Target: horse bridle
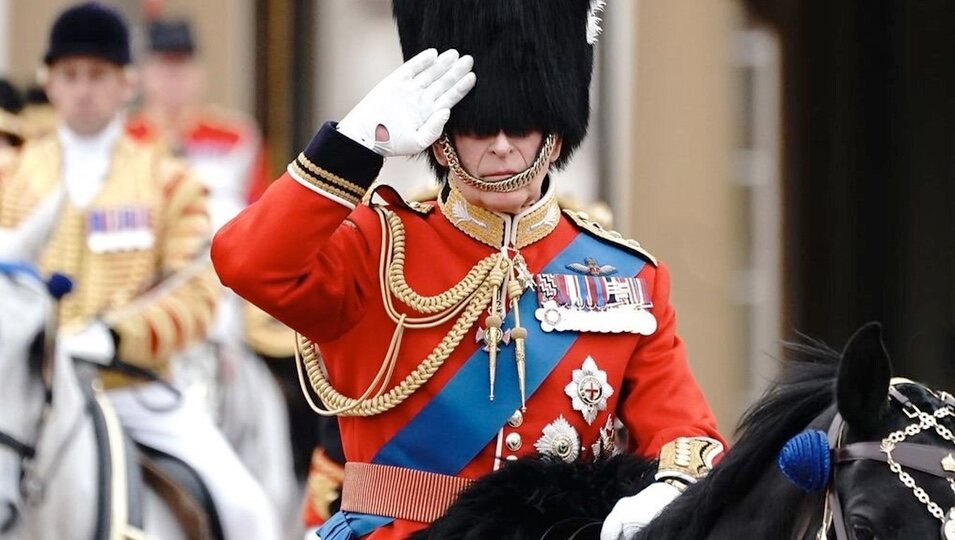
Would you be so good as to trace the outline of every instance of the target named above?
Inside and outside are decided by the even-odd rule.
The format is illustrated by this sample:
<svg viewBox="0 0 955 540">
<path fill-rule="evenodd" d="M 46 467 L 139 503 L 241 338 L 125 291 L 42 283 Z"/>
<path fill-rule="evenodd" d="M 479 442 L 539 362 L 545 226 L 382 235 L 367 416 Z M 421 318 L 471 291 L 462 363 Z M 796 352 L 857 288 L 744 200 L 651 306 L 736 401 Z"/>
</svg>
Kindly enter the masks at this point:
<svg viewBox="0 0 955 540">
<path fill-rule="evenodd" d="M 926 388 L 930 392 L 939 397 L 946 404 L 930 413 L 922 411 L 895 386 L 901 383 L 913 383 L 904 379 L 894 379 L 889 389 L 889 398 L 901 406 L 902 410 L 912 421 L 909 425 L 888 435 L 880 442 L 859 442 L 846 445 L 842 444 L 846 423 L 837 411 L 827 431 L 833 466 L 833 475 L 826 493 L 822 523 L 816 536 L 817 540 L 827 539 L 830 527 L 835 530 L 837 540 L 850 540 L 835 481 L 835 469 L 840 464 L 864 460 L 886 462 L 890 469 L 906 487 L 910 488 L 917 499 L 926 506 L 929 512 L 942 523 L 940 536 L 944 540 L 955 540 L 955 506 L 945 513 L 903 468 L 914 469 L 930 475 L 948 480 L 955 491 L 955 448 L 947 450 L 937 446 L 905 442 L 905 439 L 931 429 L 955 446 L 955 435 L 946 427 L 938 422 L 942 418 L 955 417 L 955 398 L 944 392 L 938 393 Z"/>
<path fill-rule="evenodd" d="M 35 447 L 22 442 L 6 432 L 0 431 L 0 445 L 7 448 L 15 453 L 19 457 L 21 461 L 28 460 L 35 458 L 36 451 Z"/>
<path fill-rule="evenodd" d="M 0 446 L 14 453 L 18 458 L 19 469 L 17 473 L 20 493 L 24 500 L 29 502 L 37 495 L 36 490 L 31 488 L 31 483 L 28 479 L 32 476 L 29 472 L 33 470 L 33 464 L 37 453 L 36 445 L 31 445 L 22 441 L 9 433 L 0 430 Z M 19 509 L 15 501 L 6 501 L 11 515 L 4 523 L 0 524 L 0 533 L 8 533 L 16 523 L 19 517 Z M 51 392 L 47 391 L 38 433 L 42 433 L 43 425 L 52 395 Z"/>
<path fill-rule="evenodd" d="M 68 448 L 73 441 L 77 439 L 86 409 L 77 410 L 68 430 L 53 454 L 53 459 L 41 476 L 37 471 L 35 460 L 47 420 L 52 410 L 52 388 L 45 386 L 44 401 L 37 426 L 38 440 L 32 445 L 28 444 L 5 432 L 0 431 L 0 445 L 14 452 L 19 458 L 19 484 L 20 494 L 28 505 L 35 506 L 42 502 L 46 494 L 46 488 L 49 480 L 56 472 L 62 463 Z M 12 502 L 8 502 L 12 512 L 12 516 L 7 523 L 0 524 L 0 532 L 5 532 L 15 524 L 18 517 L 18 507 Z"/>
<path fill-rule="evenodd" d="M 12 451 L 18 456 L 19 460 L 18 482 L 20 482 L 21 496 L 23 489 L 23 480 L 26 476 L 25 472 L 36 455 L 36 448 L 23 442 L 0 430 L 0 446 L 4 447 Z M 19 515 L 18 508 L 14 501 L 6 501 L 10 513 L 9 517 L 4 523 L 0 523 L 0 533 L 8 533 L 16 523 Z"/>
<path fill-rule="evenodd" d="M 37 426 L 37 441 L 31 445 L 0 429 L 0 447 L 13 452 L 19 459 L 18 478 L 20 493 L 26 503 L 32 505 L 40 504 L 45 496 L 46 480 L 54 474 L 62 462 L 65 451 L 69 445 L 77 436 L 83 415 L 83 411 L 78 411 L 75 419 L 72 423 L 70 429 L 54 455 L 54 459 L 43 478 L 37 477 L 35 463 L 37 452 L 46 422 L 52 411 L 53 388 L 44 380 L 44 398 Z M 25 274 L 42 282 L 43 280 L 32 266 L 20 263 L 12 263 L 0 262 L 0 273 L 9 274 Z M 19 510 L 14 501 L 7 501 L 12 516 L 4 523 L 0 524 L 0 533 L 5 533 L 14 526 L 19 516 Z"/>
</svg>

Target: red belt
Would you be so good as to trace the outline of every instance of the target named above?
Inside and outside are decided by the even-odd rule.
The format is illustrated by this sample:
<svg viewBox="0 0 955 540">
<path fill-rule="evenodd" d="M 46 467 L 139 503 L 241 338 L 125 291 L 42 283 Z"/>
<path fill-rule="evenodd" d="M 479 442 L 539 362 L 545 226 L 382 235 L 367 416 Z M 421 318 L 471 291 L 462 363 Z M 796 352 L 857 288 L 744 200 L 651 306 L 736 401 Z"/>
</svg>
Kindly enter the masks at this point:
<svg viewBox="0 0 955 540">
<path fill-rule="evenodd" d="M 342 511 L 357 512 L 425 523 L 429 523 L 442 516 L 461 492 L 475 481 L 463 477 L 451 476 L 400 467 L 350 462 L 345 464 L 341 506 Z"/>
</svg>

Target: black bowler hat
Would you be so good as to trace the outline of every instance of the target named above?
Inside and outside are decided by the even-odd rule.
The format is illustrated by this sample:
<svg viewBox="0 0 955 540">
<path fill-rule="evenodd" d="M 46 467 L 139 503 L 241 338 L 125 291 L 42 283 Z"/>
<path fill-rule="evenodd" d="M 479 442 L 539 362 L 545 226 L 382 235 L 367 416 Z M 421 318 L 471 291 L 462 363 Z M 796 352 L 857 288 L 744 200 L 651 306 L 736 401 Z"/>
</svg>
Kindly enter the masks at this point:
<svg viewBox="0 0 955 540">
<path fill-rule="evenodd" d="M 14 145 L 22 142 L 22 127 L 21 122 L 18 116 L 23 107 L 23 102 L 21 94 L 14 86 L 4 79 L 0 79 L 0 137 L 8 137 Z"/>
<path fill-rule="evenodd" d="M 88 2 L 71 7 L 61 13 L 54 23 L 50 36 L 49 47 L 44 57 L 45 64 L 50 65 L 62 58 L 72 56 L 92 56 L 124 66 L 131 62 L 131 55 L 127 25 L 119 14 L 114 10 L 96 2 Z"/>
<path fill-rule="evenodd" d="M 24 104 L 22 95 L 10 82 L 5 79 L 0 79 L 0 109 L 16 115 L 22 110 Z"/>
<path fill-rule="evenodd" d="M 468 95 L 453 108 L 445 129 L 449 134 L 466 133 L 485 135 L 501 131 L 519 133 L 535 130 L 562 136 L 562 152 L 555 166 L 563 166 L 586 134 L 590 112 L 589 89 L 593 65 L 593 49 L 599 30 L 599 13 L 605 3 L 594 0 L 393 0 L 393 13 L 396 21 L 403 54 L 406 61 L 427 48 L 436 48 L 439 52 L 451 48 L 473 56 L 477 83 Z"/>
<path fill-rule="evenodd" d="M 149 23 L 149 51 L 155 53 L 170 53 L 195 54 L 196 46 L 189 23 L 184 20 L 157 20 Z"/>
</svg>

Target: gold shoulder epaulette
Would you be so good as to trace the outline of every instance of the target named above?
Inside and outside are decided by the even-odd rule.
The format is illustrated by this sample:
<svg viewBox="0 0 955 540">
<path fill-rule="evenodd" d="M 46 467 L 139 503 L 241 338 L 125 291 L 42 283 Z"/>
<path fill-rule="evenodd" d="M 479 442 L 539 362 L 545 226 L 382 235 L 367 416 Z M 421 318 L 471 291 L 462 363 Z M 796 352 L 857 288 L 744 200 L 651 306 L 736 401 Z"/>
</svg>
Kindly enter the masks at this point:
<svg viewBox="0 0 955 540">
<path fill-rule="evenodd" d="M 609 231 L 605 229 L 597 223 L 591 220 L 587 214 L 564 208 L 563 211 L 571 221 L 584 231 L 589 233 L 599 238 L 637 254 L 646 259 L 656 267 L 658 264 L 657 259 L 642 247 L 636 240 L 624 238 L 621 234 L 615 231 Z"/>
<path fill-rule="evenodd" d="M 369 206 L 374 206 L 373 197 L 377 195 L 390 205 L 407 208 L 421 215 L 426 215 L 432 211 L 435 206 L 412 200 L 407 200 L 392 186 L 382 183 L 374 183 L 367 191 L 362 199 L 362 204 Z"/>
</svg>

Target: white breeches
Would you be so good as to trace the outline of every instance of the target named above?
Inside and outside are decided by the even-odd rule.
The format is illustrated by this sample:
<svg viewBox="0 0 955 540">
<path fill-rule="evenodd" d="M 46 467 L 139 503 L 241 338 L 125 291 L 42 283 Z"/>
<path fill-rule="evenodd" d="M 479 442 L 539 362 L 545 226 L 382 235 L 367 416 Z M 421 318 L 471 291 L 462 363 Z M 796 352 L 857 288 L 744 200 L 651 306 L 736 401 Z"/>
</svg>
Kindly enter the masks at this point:
<svg viewBox="0 0 955 540">
<path fill-rule="evenodd" d="M 214 501 L 227 540 L 255 539 L 270 540 L 278 538 L 278 526 L 275 509 L 260 486 L 240 461 L 229 444 L 212 422 L 203 404 L 185 394 L 180 402 L 169 410 L 175 401 L 168 389 L 154 382 L 107 392 L 123 426 L 134 440 L 139 443 L 176 457 L 193 467 L 206 484 Z"/>
</svg>

